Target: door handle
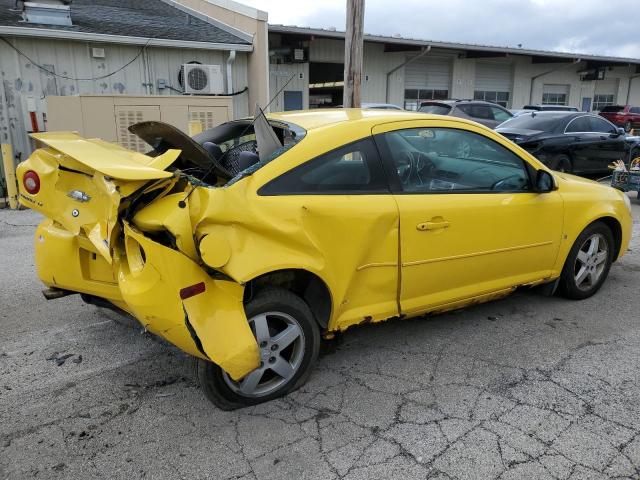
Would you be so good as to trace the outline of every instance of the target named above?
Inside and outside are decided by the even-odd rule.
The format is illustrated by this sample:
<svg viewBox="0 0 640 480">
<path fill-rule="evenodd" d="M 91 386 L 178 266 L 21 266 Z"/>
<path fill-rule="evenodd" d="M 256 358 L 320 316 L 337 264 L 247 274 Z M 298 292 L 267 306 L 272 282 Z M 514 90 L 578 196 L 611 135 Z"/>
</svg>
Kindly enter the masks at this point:
<svg viewBox="0 0 640 480">
<path fill-rule="evenodd" d="M 441 221 L 437 222 L 425 222 L 417 224 L 416 228 L 420 231 L 434 230 L 441 229 L 445 229 L 449 227 L 450 226 L 450 222 L 446 221 Z"/>
</svg>

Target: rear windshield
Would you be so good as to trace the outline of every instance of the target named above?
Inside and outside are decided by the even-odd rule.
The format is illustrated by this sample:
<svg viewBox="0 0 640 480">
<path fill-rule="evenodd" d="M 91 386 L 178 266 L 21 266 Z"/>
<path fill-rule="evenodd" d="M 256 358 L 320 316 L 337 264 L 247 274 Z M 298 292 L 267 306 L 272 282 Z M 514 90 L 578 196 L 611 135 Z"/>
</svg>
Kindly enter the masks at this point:
<svg viewBox="0 0 640 480">
<path fill-rule="evenodd" d="M 446 115 L 450 112 L 451 108 L 450 106 L 442 104 L 422 104 L 418 111 L 424 113 Z"/>
<path fill-rule="evenodd" d="M 609 112 L 610 113 L 615 113 L 620 112 L 624 110 L 624 106 L 606 106 L 602 108 L 601 112 L 605 113 Z"/>
<path fill-rule="evenodd" d="M 545 131 L 552 131 L 561 123 L 568 119 L 567 115 L 563 113 L 542 113 L 533 111 L 533 112 L 524 114 L 511 118 L 499 126 L 501 127 Z"/>
</svg>

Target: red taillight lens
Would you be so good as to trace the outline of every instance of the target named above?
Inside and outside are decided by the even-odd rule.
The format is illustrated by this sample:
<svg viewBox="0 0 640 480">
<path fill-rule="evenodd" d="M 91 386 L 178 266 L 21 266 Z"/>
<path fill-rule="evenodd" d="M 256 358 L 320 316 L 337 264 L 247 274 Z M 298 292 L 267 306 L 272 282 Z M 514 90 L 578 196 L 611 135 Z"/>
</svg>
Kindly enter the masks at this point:
<svg viewBox="0 0 640 480">
<path fill-rule="evenodd" d="M 39 177 L 36 172 L 30 170 L 25 173 L 23 177 L 23 184 L 26 191 L 30 194 L 34 195 L 38 193 L 40 189 L 40 181 Z"/>
<path fill-rule="evenodd" d="M 184 288 L 180 290 L 180 299 L 184 300 L 199 294 L 203 293 L 205 290 L 205 282 L 200 282 L 200 283 Z"/>
</svg>

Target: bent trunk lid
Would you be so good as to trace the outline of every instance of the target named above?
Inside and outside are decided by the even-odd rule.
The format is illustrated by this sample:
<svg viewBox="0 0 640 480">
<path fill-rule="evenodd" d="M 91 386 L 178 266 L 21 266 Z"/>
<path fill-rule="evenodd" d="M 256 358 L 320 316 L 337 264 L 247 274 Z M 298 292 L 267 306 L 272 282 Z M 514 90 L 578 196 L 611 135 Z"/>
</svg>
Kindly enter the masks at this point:
<svg viewBox="0 0 640 480">
<path fill-rule="evenodd" d="M 33 138 L 49 147 L 38 150 L 17 167 L 17 173 L 20 189 L 20 201 L 23 205 L 39 211 L 77 236 L 82 231 L 104 259 L 111 263 L 112 234 L 117 222 L 120 206 L 123 200 L 151 181 L 172 182 L 173 173 L 165 171 L 180 155 L 180 150 L 170 150 L 154 158 L 96 139 L 85 139 L 72 132 L 31 134 Z M 35 171 L 40 179 L 40 190 L 33 195 L 24 188 L 22 180 L 25 173 L 30 170 Z"/>
</svg>

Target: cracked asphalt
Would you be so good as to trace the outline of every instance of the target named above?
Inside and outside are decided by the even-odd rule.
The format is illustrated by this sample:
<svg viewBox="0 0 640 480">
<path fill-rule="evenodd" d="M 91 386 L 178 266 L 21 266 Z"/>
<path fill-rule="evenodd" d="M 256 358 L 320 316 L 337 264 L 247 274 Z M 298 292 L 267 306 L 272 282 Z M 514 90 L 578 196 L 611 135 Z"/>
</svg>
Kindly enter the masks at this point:
<svg viewBox="0 0 640 480">
<path fill-rule="evenodd" d="M 534 292 L 520 292 L 504 300 L 434 317 L 391 322 L 353 329 L 324 351 L 307 385 L 285 398 L 235 412 L 222 412 L 208 403 L 195 382 L 193 361 L 175 348 L 145 333 L 131 320 L 84 304 L 76 296 L 45 302 L 33 267 L 32 235 L 39 216 L 31 211 L 0 211 L 0 478 L 88 479 L 177 478 L 200 479 L 564 479 L 640 478 L 640 280 L 640 230 L 636 224 L 630 252 L 612 268 L 608 281 L 596 297 L 580 302 L 544 297 Z M 640 205 L 634 200 L 634 216 L 640 218 Z"/>
</svg>

